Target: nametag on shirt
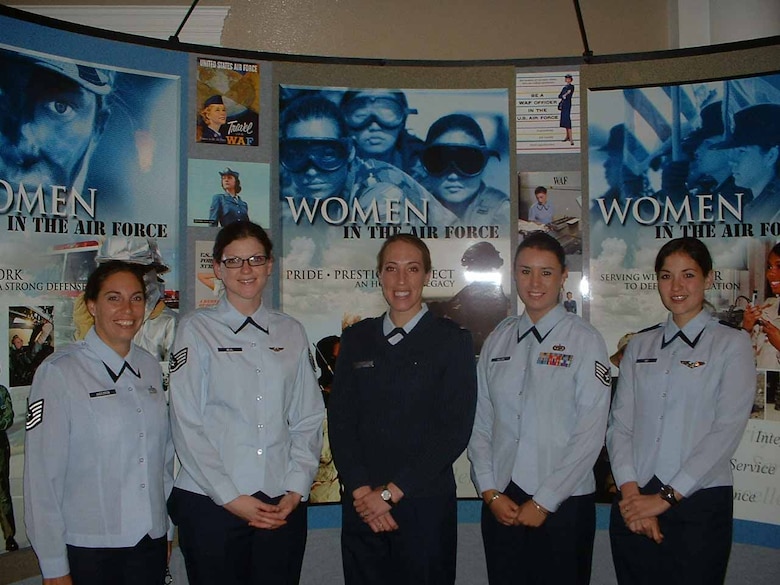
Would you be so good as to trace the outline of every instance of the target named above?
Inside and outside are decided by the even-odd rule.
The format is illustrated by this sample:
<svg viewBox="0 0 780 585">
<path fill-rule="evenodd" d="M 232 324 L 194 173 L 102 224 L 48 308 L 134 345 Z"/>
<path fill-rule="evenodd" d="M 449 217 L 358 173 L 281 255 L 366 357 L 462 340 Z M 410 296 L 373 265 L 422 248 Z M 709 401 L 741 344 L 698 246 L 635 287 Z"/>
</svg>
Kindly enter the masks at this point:
<svg viewBox="0 0 780 585">
<path fill-rule="evenodd" d="M 374 366 L 374 362 L 373 360 L 370 360 L 366 361 L 354 362 L 353 367 L 354 369 L 373 368 Z"/>
<path fill-rule="evenodd" d="M 509 361 L 511 358 L 511 356 L 501 356 L 503 357 L 499 357 L 493 358 L 492 357 L 491 362 L 500 362 Z"/>
<path fill-rule="evenodd" d="M 642 363 L 655 363 L 657 362 L 657 358 L 638 358 L 635 363 L 639 364 Z"/>
<path fill-rule="evenodd" d="M 541 352 L 537 359 L 537 364 L 542 365 L 547 365 L 559 367 L 570 367 L 573 360 L 573 355 L 549 352 Z"/>
<path fill-rule="evenodd" d="M 693 361 L 681 360 L 681 364 L 689 368 L 694 369 L 706 365 L 706 363 L 701 361 Z"/>
<path fill-rule="evenodd" d="M 269 351 L 270 350 L 276 353 L 280 352 L 284 350 L 284 347 L 269 347 Z"/>
<path fill-rule="evenodd" d="M 89 393 L 90 398 L 97 398 L 106 396 L 115 395 L 117 390 L 113 389 L 108 389 L 106 390 L 105 390 L 94 392 Z"/>
<path fill-rule="evenodd" d="M 218 347 L 217 350 L 219 352 L 224 352 L 228 353 L 237 352 L 241 352 L 243 351 L 241 347 Z"/>
</svg>

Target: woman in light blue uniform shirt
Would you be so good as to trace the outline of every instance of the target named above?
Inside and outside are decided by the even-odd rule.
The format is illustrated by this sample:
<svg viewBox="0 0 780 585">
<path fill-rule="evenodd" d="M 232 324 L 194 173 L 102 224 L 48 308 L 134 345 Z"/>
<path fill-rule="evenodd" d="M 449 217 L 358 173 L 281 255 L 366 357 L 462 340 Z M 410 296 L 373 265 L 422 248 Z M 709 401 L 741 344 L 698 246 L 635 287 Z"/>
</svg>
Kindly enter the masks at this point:
<svg viewBox="0 0 780 585">
<path fill-rule="evenodd" d="M 193 312 L 180 321 L 170 365 L 171 417 L 174 440 L 182 466 L 168 504 L 172 520 L 177 524 L 190 585 L 239 584 L 298 584 L 306 537 L 306 499 L 319 464 L 324 410 L 307 338 L 301 324 L 285 314 L 269 309 L 261 299 L 273 268 L 272 244 L 263 228 L 250 222 L 235 222 L 219 231 L 213 249 L 213 271 L 226 290 L 218 306 Z"/>
<path fill-rule="evenodd" d="M 601 449 L 608 415 L 611 382 L 607 349 L 602 336 L 586 322 L 565 310 L 559 299 L 567 275 L 564 250 L 554 237 L 536 231 L 521 242 L 516 253 L 514 270 L 517 292 L 525 307 L 524 314 L 504 319 L 485 341 L 478 365 L 478 402 L 473 431 L 468 447 L 474 483 L 483 500 L 482 529 L 490 585 L 585 585 L 589 583 L 595 526 L 595 483 L 592 468 Z"/>
<path fill-rule="evenodd" d="M 756 371 L 750 339 L 745 331 L 717 319 L 705 309 L 705 291 L 713 285 L 712 257 L 704 244 L 696 238 L 680 238 L 667 242 L 656 256 L 655 267 L 661 300 L 670 313 L 666 321 L 634 335 L 625 350 L 607 435 L 607 446 L 620 499 L 614 502 L 609 527 L 617 580 L 621 585 L 666 584 L 716 584 L 724 581 L 731 546 L 732 526 L 732 476 L 730 460 L 743 435 L 755 395 Z"/>
<path fill-rule="evenodd" d="M 163 585 L 172 531 L 164 505 L 173 483 L 173 447 L 159 361 L 131 341 L 144 321 L 145 291 L 142 271 L 119 260 L 102 264 L 89 277 L 85 290 L 86 305 L 95 322 L 84 339 L 54 353 L 37 370 L 30 393 L 26 427 L 24 486 L 25 524 L 29 538 L 38 557 L 44 585 Z"/>
</svg>

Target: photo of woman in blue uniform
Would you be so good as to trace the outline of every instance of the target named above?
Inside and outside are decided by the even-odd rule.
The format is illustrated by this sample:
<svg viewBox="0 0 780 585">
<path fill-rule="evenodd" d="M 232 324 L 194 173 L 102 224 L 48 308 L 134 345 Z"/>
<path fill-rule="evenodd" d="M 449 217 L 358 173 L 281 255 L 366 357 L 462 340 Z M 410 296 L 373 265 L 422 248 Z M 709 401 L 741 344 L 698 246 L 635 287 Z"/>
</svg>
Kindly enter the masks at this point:
<svg viewBox="0 0 780 585">
<path fill-rule="evenodd" d="M 483 175 L 491 157 L 499 158 L 498 152 L 488 147 L 481 127 L 472 117 L 462 114 L 450 114 L 439 119 L 430 126 L 426 137 L 425 146 L 420 155 L 422 166 L 427 175 L 421 182 L 443 206 L 457 216 L 459 223 L 465 225 L 480 225 L 503 224 L 510 213 L 510 203 L 507 194 L 484 183 Z"/>
<path fill-rule="evenodd" d="M 25 525 L 46 585 L 163 585 L 173 531 L 166 512 L 166 499 L 172 487 L 174 452 L 159 360 L 132 342 L 144 320 L 145 292 L 143 273 L 134 266 L 117 260 L 100 265 L 89 277 L 85 289 L 86 305 L 95 322 L 84 339 L 55 352 L 38 368 L 31 387 L 26 425 L 24 485 Z"/>
<path fill-rule="evenodd" d="M 572 133 L 572 125 L 571 116 L 572 100 L 575 88 L 573 84 L 573 76 L 566 74 L 565 79 L 566 83 L 561 90 L 558 97 L 559 99 L 558 109 L 560 112 L 560 127 L 565 129 L 565 137 L 562 141 L 574 145 Z"/>
<path fill-rule="evenodd" d="M 216 306 L 197 310 L 181 319 L 170 364 L 171 420 L 174 440 L 182 466 L 168 504 L 171 517 L 179 530 L 179 541 L 190 585 L 239 584 L 296 584 L 299 580 L 307 533 L 306 501 L 318 466 L 322 440 L 324 408 L 305 331 L 298 321 L 267 306 L 262 297 L 273 269 L 272 244 L 266 232 L 254 223 L 242 221 L 232 223 L 218 232 L 213 249 L 213 271 L 226 290 Z"/>
<path fill-rule="evenodd" d="M 482 509 L 482 532 L 490 585 L 532 585 L 589 584 L 595 528 L 595 482 L 592 469 L 603 444 L 610 398 L 610 369 L 605 342 L 599 332 L 576 315 L 566 311 L 559 299 L 567 276 L 565 252 L 558 241 L 547 233 L 535 232 L 525 238 L 516 250 L 514 272 L 517 292 L 526 309 L 521 316 L 509 316 L 496 327 L 483 346 L 478 365 L 478 401 L 473 431 L 468 447 L 473 481 L 484 502 Z"/>
<path fill-rule="evenodd" d="M 380 317 L 365 319 L 344 330 L 328 410 L 328 420 L 332 453 L 343 484 L 341 550 L 346 585 L 452 585 L 455 580 L 457 528 L 456 486 L 452 466 L 467 444 L 473 420 L 476 396 L 476 379 L 472 335 L 452 321 L 434 316 L 422 301 L 423 288 L 432 276 L 431 255 L 425 242 L 409 234 L 397 234 L 385 240 L 377 259 L 380 282 L 389 310 Z"/>
<path fill-rule="evenodd" d="M 733 482 L 730 460 L 742 437 L 753 403 L 756 385 L 756 370 L 750 339 L 746 331 L 717 319 L 706 308 L 705 292 L 713 285 L 714 275 L 710 252 L 700 240 L 688 237 L 668 241 L 659 251 L 655 261 L 659 295 L 669 314 L 667 321 L 635 334 L 625 349 L 607 434 L 607 447 L 620 497 L 613 505 L 610 521 L 610 539 L 617 578 L 620 585 L 716 583 L 724 582 L 732 542 Z"/>
<path fill-rule="evenodd" d="M 234 170 L 227 166 L 224 170 L 219 171 L 223 192 L 213 195 L 208 216 L 212 226 L 224 227 L 236 221 L 249 221 L 248 208 L 248 204 L 239 195 L 242 190 L 239 172 Z"/>
</svg>

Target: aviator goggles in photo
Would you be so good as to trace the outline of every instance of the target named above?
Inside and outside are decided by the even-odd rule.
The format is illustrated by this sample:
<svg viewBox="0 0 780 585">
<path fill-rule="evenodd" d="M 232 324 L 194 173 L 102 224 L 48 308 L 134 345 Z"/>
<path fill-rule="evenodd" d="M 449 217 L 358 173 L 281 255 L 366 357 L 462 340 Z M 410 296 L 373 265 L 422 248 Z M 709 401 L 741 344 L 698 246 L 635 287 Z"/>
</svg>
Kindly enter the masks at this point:
<svg viewBox="0 0 780 585">
<path fill-rule="evenodd" d="M 292 172 L 299 173 L 313 166 L 321 171 L 330 172 L 337 170 L 344 166 L 347 162 L 350 154 L 349 139 L 345 138 L 339 139 L 291 138 L 281 140 L 280 147 L 280 161 L 283 167 Z"/>
<path fill-rule="evenodd" d="M 494 156 L 500 159 L 499 155 L 496 151 L 482 147 L 458 144 L 433 144 L 422 151 L 420 159 L 423 166 L 430 175 L 440 176 L 453 171 L 464 177 L 475 177 L 482 173 L 490 157 Z"/>
<path fill-rule="evenodd" d="M 407 115 L 417 113 L 417 109 L 409 109 L 395 99 L 389 97 L 363 96 L 352 99 L 343 107 L 343 111 L 347 125 L 352 130 L 364 130 L 374 122 L 386 129 L 395 129 L 404 124 Z"/>
</svg>

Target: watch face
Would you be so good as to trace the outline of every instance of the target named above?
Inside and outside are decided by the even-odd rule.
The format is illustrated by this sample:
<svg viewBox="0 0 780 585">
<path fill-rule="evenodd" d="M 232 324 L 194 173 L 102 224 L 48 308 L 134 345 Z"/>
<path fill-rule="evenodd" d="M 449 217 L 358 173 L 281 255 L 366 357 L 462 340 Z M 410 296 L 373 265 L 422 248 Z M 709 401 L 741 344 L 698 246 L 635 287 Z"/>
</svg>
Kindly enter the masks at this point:
<svg viewBox="0 0 780 585">
<path fill-rule="evenodd" d="M 387 502 L 391 501 L 392 497 L 391 493 L 387 488 L 380 493 L 382 499 L 386 502 Z"/>
</svg>

